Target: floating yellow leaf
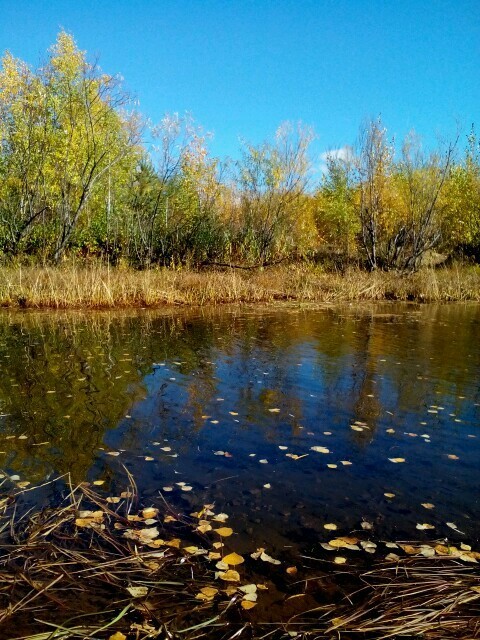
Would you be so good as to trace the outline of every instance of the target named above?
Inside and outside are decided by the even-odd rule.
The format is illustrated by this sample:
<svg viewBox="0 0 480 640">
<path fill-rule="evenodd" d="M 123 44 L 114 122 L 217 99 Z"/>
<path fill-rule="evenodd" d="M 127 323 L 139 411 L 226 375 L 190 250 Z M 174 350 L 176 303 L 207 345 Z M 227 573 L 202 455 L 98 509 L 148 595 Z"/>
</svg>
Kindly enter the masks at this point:
<svg viewBox="0 0 480 640">
<path fill-rule="evenodd" d="M 221 580 L 229 582 L 236 582 L 240 581 L 240 577 L 239 573 L 235 570 L 228 570 L 224 572 L 221 572 L 218 574 Z"/>
<path fill-rule="evenodd" d="M 337 464 L 329 463 L 331 464 L 327 464 L 327 467 L 331 469 L 335 469 L 337 468 Z"/>
<path fill-rule="evenodd" d="M 345 460 L 340 460 L 341 464 L 345 466 L 349 466 L 353 464 L 351 461 Z"/>
<path fill-rule="evenodd" d="M 459 457 L 457 455 L 453 454 L 448 454 L 447 457 L 448 458 L 452 460 L 459 460 Z"/>
<path fill-rule="evenodd" d="M 345 557 L 338 556 L 334 558 L 334 563 L 339 564 L 345 564 L 347 560 L 346 559 Z"/>
<path fill-rule="evenodd" d="M 197 527 L 197 531 L 204 534 L 205 533 L 212 530 L 212 526 L 208 523 L 204 524 L 202 524 Z"/>
<path fill-rule="evenodd" d="M 387 459 L 393 463 L 404 463 L 406 459 L 398 457 L 400 458 L 389 458 Z"/>
<path fill-rule="evenodd" d="M 239 590 L 246 594 L 253 594 L 257 592 L 257 585 L 255 584 L 248 584 L 239 587 Z"/>
<path fill-rule="evenodd" d="M 120 632 L 117 632 L 110 636 L 108 640 L 127 640 L 127 636 Z"/>
<path fill-rule="evenodd" d="M 436 506 L 432 503 L 421 503 L 421 507 L 422 506 L 426 509 L 432 509 Z"/>
<path fill-rule="evenodd" d="M 328 524 L 324 524 L 324 528 L 327 530 L 337 530 L 337 525 L 333 523 L 326 523 Z"/>
<path fill-rule="evenodd" d="M 421 530 L 432 530 L 436 528 L 432 525 L 427 523 L 417 523 L 416 528 L 416 529 Z"/>
<path fill-rule="evenodd" d="M 95 480 L 93 483 L 94 485 L 99 486 L 103 485 L 105 482 L 105 480 Z M 111 637 L 113 637 L 112 635 Z"/>
<path fill-rule="evenodd" d="M 329 449 L 325 447 L 321 446 L 314 446 L 310 448 L 312 449 L 311 450 L 316 452 L 326 454 L 330 453 Z"/>
<path fill-rule="evenodd" d="M 181 540 L 177 538 L 175 538 L 173 539 L 165 542 L 165 545 L 172 548 L 176 548 L 179 549 L 181 544 Z"/>
<path fill-rule="evenodd" d="M 216 533 L 222 537 L 228 537 L 232 535 L 233 534 L 233 530 L 231 528 L 227 527 L 220 527 L 222 528 L 214 529 L 215 533 Z M 234 563 L 230 563 L 228 564 L 232 564 Z"/>
<path fill-rule="evenodd" d="M 224 513 L 219 513 L 221 514 L 216 514 L 213 518 L 213 520 L 221 522 L 225 522 L 228 518 L 229 517 L 228 515 Z"/>
<path fill-rule="evenodd" d="M 270 408 L 268 411 L 272 413 L 279 413 L 280 411 L 280 409 L 278 408 Z"/>
<path fill-rule="evenodd" d="M 229 553 L 226 557 L 225 555 L 222 560 L 227 564 L 231 566 L 236 566 L 243 563 L 244 562 L 244 558 L 240 555 L 234 552 L 230 554 Z"/>
<path fill-rule="evenodd" d="M 148 519 L 156 517 L 159 511 L 158 509 L 153 507 L 149 507 L 142 510 L 142 514 L 143 518 Z"/>
<path fill-rule="evenodd" d="M 258 603 L 247 600 L 242 600 L 241 603 L 241 605 L 244 610 L 248 610 L 251 609 L 256 606 L 256 604 Z"/>
<path fill-rule="evenodd" d="M 390 493 L 386 492 L 385 494 L 384 492 L 384 496 L 388 498 L 394 498 L 395 496 L 395 494 L 394 493 Z"/>
<path fill-rule="evenodd" d="M 201 589 L 201 593 L 208 597 L 212 597 L 216 595 L 218 593 L 218 589 L 217 589 L 213 587 L 208 587 L 208 586 Z"/>
<path fill-rule="evenodd" d="M 293 566 L 286 568 L 286 573 L 293 576 L 297 574 L 298 572 L 298 571 L 297 567 Z"/>
</svg>

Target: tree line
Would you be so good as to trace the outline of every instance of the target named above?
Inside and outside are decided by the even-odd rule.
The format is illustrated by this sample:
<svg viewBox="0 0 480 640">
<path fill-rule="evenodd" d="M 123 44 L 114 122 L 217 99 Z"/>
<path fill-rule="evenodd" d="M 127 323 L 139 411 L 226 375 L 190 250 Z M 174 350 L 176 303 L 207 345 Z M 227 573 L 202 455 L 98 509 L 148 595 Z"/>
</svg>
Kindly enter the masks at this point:
<svg viewBox="0 0 480 640">
<path fill-rule="evenodd" d="M 353 262 L 371 269 L 417 270 L 431 250 L 451 255 L 461 251 L 478 259 L 480 252 L 480 144 L 473 127 L 463 146 L 459 138 L 428 154 L 423 148 L 420 138 L 412 133 L 397 147 L 379 118 L 363 124 L 357 145 L 325 154 L 323 171 L 316 170 L 311 157 L 314 130 L 300 123 L 283 123 L 277 130 L 273 140 L 257 145 L 243 143 L 238 161 L 213 158 L 208 149 L 209 136 L 188 115 L 168 114 L 155 126 L 136 112 L 118 77 L 107 75 L 78 48 L 72 36 L 61 31 L 42 66 L 35 69 L 6 52 L 0 73 L 0 253 L 4 260 L 19 256 L 42 262 L 58 263 L 68 255 L 99 256 L 113 263 L 123 260 L 140 269 L 154 265 L 173 266 L 228 265 L 248 268 L 287 260 L 333 256 L 341 266 Z"/>
</svg>

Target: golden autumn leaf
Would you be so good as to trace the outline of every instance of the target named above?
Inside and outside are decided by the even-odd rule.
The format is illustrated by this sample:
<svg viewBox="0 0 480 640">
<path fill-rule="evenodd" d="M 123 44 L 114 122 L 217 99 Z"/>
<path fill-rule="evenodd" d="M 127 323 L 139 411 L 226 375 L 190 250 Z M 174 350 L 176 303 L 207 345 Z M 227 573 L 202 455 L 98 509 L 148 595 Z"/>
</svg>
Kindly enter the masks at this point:
<svg viewBox="0 0 480 640">
<path fill-rule="evenodd" d="M 240 555 L 234 552 L 232 553 L 227 555 L 222 558 L 223 562 L 231 566 L 236 566 L 243 563 L 244 562 L 244 558 Z"/>
<path fill-rule="evenodd" d="M 224 581 L 233 582 L 239 582 L 240 580 L 240 576 L 238 572 L 234 570 L 228 570 L 224 572 L 221 572 L 218 574 L 220 578 Z"/>
</svg>

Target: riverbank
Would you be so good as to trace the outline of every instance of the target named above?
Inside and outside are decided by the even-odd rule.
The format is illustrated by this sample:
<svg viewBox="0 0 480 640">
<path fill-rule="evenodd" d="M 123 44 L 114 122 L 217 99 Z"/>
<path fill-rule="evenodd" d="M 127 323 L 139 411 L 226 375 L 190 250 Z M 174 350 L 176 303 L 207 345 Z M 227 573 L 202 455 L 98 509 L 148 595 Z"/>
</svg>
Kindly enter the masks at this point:
<svg viewBox="0 0 480 640">
<path fill-rule="evenodd" d="M 209 304 L 214 305 L 233 303 L 267 303 L 283 301 L 329 303 L 336 302 L 397 300 L 402 301 L 439 302 L 480 300 L 480 268 L 472 266 L 453 266 L 446 268 L 427 268 L 413 274 L 403 275 L 393 272 L 379 272 L 371 273 L 357 269 L 348 270 L 345 274 L 322 271 L 319 267 L 303 264 L 283 265 L 257 270 L 230 269 L 194 271 L 190 270 L 156 269 L 140 271 L 127 268 L 114 268 L 95 263 L 87 266 L 66 265 L 59 267 L 6 266 L 0 268 L 0 306 L 17 308 L 77 308 L 156 307 L 167 305 L 192 306 Z"/>
</svg>

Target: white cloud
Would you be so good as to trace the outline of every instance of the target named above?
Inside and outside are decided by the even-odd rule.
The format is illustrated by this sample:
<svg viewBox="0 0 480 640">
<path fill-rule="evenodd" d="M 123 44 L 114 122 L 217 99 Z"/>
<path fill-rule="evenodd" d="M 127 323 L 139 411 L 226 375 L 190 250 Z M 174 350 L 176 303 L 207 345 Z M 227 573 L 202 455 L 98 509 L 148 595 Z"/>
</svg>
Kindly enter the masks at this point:
<svg viewBox="0 0 480 640">
<path fill-rule="evenodd" d="M 347 145 L 336 149 L 331 149 L 321 154 L 321 158 L 323 162 L 326 162 L 329 158 L 341 160 L 346 161 L 353 159 L 353 148 Z"/>
<path fill-rule="evenodd" d="M 327 150 L 320 155 L 320 162 L 317 168 L 318 173 L 323 174 L 327 172 L 327 163 L 328 159 L 336 159 L 347 162 L 353 160 L 354 154 L 352 147 L 346 145 L 339 148 Z"/>
</svg>

